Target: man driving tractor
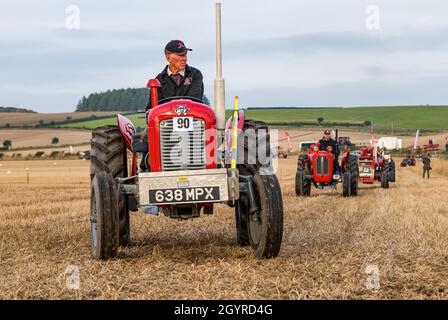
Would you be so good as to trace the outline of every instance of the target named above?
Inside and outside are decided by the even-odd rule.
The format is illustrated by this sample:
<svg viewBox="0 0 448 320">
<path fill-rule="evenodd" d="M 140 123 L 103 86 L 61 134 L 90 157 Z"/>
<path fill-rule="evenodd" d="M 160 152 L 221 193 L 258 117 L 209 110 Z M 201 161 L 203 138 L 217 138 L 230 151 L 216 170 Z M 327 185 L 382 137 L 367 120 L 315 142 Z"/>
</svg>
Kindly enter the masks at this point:
<svg viewBox="0 0 448 320">
<path fill-rule="evenodd" d="M 336 173 L 340 172 L 339 167 L 338 159 L 339 155 L 339 148 L 337 142 L 331 136 L 331 132 L 330 130 L 326 130 L 325 129 L 323 138 L 319 141 L 319 150 L 325 150 L 333 154 L 335 158 L 334 159 L 333 165 L 334 170 Z"/>
<path fill-rule="evenodd" d="M 193 50 L 186 47 L 182 41 L 178 40 L 171 40 L 165 47 L 165 57 L 169 64 L 162 71 L 156 78 L 160 83 L 161 86 L 158 89 L 158 99 L 161 100 L 169 97 L 184 96 L 193 97 L 202 100 L 204 92 L 203 77 L 199 70 L 188 65 L 187 64 L 187 52 Z M 148 99 L 147 110 L 151 108 L 151 98 Z"/>
<path fill-rule="evenodd" d="M 203 77 L 199 70 L 187 65 L 187 52 L 193 50 L 186 47 L 182 41 L 178 40 L 171 40 L 165 47 L 165 57 L 169 64 L 162 71 L 156 78 L 160 83 L 160 87 L 157 89 L 158 93 L 158 101 L 171 97 L 184 96 L 192 97 L 202 100 L 204 92 Z M 148 132 L 147 128 L 140 133 L 134 134 L 133 139 L 134 150 L 144 153 L 139 167 L 144 171 L 149 170 L 148 151 Z M 144 213 L 158 214 L 159 210 L 157 206 L 148 206 L 142 209 Z M 149 100 L 145 109 L 149 112 L 152 108 L 151 99 L 149 95 Z"/>
</svg>

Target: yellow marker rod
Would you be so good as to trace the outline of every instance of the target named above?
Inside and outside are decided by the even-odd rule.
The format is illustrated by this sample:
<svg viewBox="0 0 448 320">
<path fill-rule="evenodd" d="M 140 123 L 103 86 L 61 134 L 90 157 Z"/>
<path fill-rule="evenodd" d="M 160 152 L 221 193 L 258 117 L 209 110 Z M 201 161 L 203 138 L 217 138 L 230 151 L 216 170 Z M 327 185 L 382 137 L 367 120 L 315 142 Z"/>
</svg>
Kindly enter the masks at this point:
<svg viewBox="0 0 448 320">
<path fill-rule="evenodd" d="M 232 128 L 232 151 L 231 170 L 236 169 L 237 161 L 237 144 L 238 124 L 238 118 L 239 100 L 238 96 L 235 96 L 234 101 L 233 123 Z"/>
</svg>

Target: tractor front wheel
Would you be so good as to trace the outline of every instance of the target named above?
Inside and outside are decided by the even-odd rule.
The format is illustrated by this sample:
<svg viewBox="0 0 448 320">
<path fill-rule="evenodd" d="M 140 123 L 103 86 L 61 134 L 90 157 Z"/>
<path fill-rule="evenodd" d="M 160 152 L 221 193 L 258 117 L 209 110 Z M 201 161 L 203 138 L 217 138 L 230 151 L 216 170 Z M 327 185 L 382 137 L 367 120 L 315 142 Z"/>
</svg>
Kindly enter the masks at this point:
<svg viewBox="0 0 448 320">
<path fill-rule="evenodd" d="M 268 127 L 264 122 L 251 120 L 244 120 L 243 134 L 238 137 L 238 163 L 237 167 L 240 175 L 240 185 L 244 182 L 251 191 L 247 194 L 240 192 L 240 199 L 236 202 L 235 209 L 237 232 L 237 240 L 239 245 L 246 245 L 250 244 L 258 258 L 274 258 L 279 254 L 283 233 L 283 206 L 281 188 L 277 178 L 273 171 L 271 158 L 272 154 L 262 154 L 270 151 L 270 136 Z"/>
<path fill-rule="evenodd" d="M 248 228 L 249 242 L 258 258 L 273 258 L 277 256 L 280 250 L 282 240 L 283 228 L 283 206 L 280 185 L 275 175 L 257 175 L 252 178 L 258 210 L 248 215 Z"/>
<path fill-rule="evenodd" d="M 95 128 L 92 132 L 90 160 L 91 161 L 90 176 L 92 181 L 97 172 L 105 172 L 110 174 L 113 179 L 127 177 L 128 175 L 127 154 L 125 141 L 120 129 L 116 126 L 109 125 Z M 130 243 L 130 223 L 128 197 L 117 190 L 119 219 L 120 241 L 120 246 L 128 246 Z M 116 189 L 118 189 L 115 180 L 114 182 Z"/>
<path fill-rule="evenodd" d="M 97 172 L 92 180 L 91 189 L 91 230 L 92 252 L 95 259 L 106 260 L 115 257 L 118 251 L 119 239 L 119 223 L 118 200 L 114 181 L 111 175 L 105 172 Z"/>
</svg>

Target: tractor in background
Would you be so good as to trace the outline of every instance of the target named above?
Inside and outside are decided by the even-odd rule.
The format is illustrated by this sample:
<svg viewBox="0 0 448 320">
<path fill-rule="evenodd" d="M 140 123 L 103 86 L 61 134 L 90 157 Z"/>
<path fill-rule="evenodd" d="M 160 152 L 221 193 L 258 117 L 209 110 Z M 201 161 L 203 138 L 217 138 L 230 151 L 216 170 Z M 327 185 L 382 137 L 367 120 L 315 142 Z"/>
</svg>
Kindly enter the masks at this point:
<svg viewBox="0 0 448 320">
<path fill-rule="evenodd" d="M 343 197 L 358 196 L 358 165 L 356 156 L 350 154 L 348 150 L 344 151 L 340 165 L 338 162 L 340 170 L 336 171 L 334 167 L 338 160 L 330 150 L 319 150 L 319 141 L 311 145 L 306 155 L 299 155 L 298 160 L 295 181 L 295 190 L 297 196 L 310 196 L 312 184 L 315 188 L 322 189 L 327 188 L 336 189 L 337 184 L 342 183 Z"/>
<path fill-rule="evenodd" d="M 416 164 L 416 160 L 414 156 L 407 155 L 409 156 L 404 157 L 401 162 L 400 165 L 402 167 L 411 166 L 415 166 Z"/>
<path fill-rule="evenodd" d="M 389 155 L 384 155 L 384 151 L 375 145 L 370 146 L 363 149 L 358 159 L 359 173 L 359 179 L 361 183 L 371 184 L 375 181 L 381 181 L 381 188 L 389 188 L 389 182 L 395 182 L 395 163 Z"/>
</svg>

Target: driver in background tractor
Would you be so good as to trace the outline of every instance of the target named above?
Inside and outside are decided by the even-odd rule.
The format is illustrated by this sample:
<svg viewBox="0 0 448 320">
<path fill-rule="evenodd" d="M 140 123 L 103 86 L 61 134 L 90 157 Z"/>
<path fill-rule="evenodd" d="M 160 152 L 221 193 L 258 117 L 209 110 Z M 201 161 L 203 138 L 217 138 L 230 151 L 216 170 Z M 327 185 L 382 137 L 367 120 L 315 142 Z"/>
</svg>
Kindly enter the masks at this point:
<svg viewBox="0 0 448 320">
<path fill-rule="evenodd" d="M 319 150 L 325 150 L 333 154 L 335 158 L 333 164 L 334 172 L 339 174 L 340 170 L 338 161 L 339 153 L 339 148 L 337 142 L 331 136 L 331 131 L 329 130 L 325 130 L 324 133 L 323 137 L 319 142 Z"/>
<path fill-rule="evenodd" d="M 188 65 L 187 64 L 187 52 L 193 50 L 186 47 L 182 41 L 178 40 L 171 40 L 165 47 L 165 57 L 169 64 L 162 71 L 156 78 L 162 86 L 158 88 L 158 97 L 159 101 L 166 98 L 180 96 L 188 96 L 203 100 L 204 89 L 203 80 L 203 76 L 199 70 Z M 146 109 L 148 110 L 152 108 L 151 103 L 151 99 L 150 97 Z"/>
</svg>

